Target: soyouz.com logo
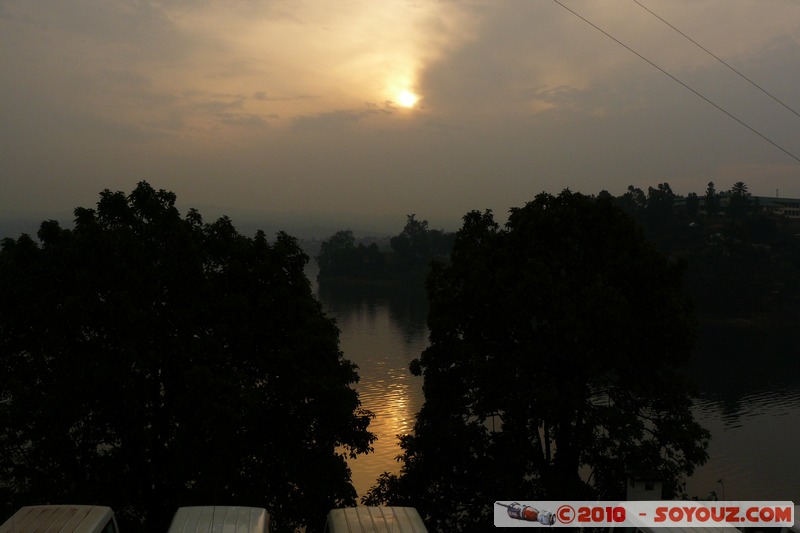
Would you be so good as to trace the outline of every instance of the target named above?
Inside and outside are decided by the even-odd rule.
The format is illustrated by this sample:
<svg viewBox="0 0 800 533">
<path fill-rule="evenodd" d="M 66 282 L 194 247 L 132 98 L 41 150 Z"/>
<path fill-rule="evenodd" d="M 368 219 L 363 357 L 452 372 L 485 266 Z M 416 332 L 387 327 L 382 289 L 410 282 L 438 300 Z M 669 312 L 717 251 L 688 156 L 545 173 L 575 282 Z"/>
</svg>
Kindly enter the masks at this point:
<svg viewBox="0 0 800 533">
<path fill-rule="evenodd" d="M 525 501 L 503 502 L 497 501 L 494 506 L 494 526 L 499 527 L 637 527 L 645 528 L 682 527 L 790 527 L 794 525 L 797 508 L 792 501 L 732 501 L 728 502 L 668 501 L 615 501 L 609 502 L 587 501 Z"/>
</svg>

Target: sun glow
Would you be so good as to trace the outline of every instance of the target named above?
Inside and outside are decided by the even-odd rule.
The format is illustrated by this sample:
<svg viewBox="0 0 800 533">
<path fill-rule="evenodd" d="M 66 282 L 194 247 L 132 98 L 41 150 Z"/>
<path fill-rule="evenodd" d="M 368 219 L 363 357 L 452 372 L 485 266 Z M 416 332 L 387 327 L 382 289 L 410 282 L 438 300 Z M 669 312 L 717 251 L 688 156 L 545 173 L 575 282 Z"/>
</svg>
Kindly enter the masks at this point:
<svg viewBox="0 0 800 533">
<path fill-rule="evenodd" d="M 398 93 L 397 98 L 397 103 L 402 106 L 408 108 L 414 107 L 414 105 L 418 102 L 419 98 L 416 94 L 408 90 L 403 90 Z"/>
</svg>

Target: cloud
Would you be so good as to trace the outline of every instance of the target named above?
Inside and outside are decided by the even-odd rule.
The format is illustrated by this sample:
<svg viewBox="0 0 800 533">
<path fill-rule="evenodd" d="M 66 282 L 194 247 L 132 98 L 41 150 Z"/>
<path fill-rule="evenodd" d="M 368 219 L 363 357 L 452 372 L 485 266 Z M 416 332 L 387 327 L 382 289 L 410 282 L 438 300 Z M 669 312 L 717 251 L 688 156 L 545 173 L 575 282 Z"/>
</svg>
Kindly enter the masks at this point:
<svg viewBox="0 0 800 533">
<path fill-rule="evenodd" d="M 426 207 L 459 216 L 466 209 L 491 207 L 501 212 L 543 190 L 623 191 L 630 182 L 644 188 L 667 179 L 679 193 L 695 189 L 716 176 L 763 176 L 765 190 L 800 196 L 800 186 L 790 182 L 792 160 L 667 76 L 553 2 L 522 0 L 347 0 L 156 0 L 129 2 L 124 0 L 0 1 L 0 67 L 4 73 L 0 118 L 0 208 L 37 203 L 44 183 L 54 191 L 47 201 L 79 205 L 88 187 L 90 203 L 101 188 L 131 189 L 125 180 L 162 177 L 164 186 L 213 204 L 203 194 L 258 208 L 422 212 Z M 789 103 L 800 91 L 800 4 L 792 0 L 755 1 L 641 0 L 645 4 Z M 632 2 L 562 0 L 568 6 L 784 146 L 800 146 L 800 121 Z M 391 103 L 404 88 L 421 96 L 415 109 L 403 109 Z"/>
<path fill-rule="evenodd" d="M 361 109 L 345 110 L 340 110 L 324 113 L 298 117 L 292 121 L 292 128 L 316 133 L 321 132 L 342 132 L 366 118 L 381 113 L 389 112 L 388 111 L 365 107 Z"/>
</svg>

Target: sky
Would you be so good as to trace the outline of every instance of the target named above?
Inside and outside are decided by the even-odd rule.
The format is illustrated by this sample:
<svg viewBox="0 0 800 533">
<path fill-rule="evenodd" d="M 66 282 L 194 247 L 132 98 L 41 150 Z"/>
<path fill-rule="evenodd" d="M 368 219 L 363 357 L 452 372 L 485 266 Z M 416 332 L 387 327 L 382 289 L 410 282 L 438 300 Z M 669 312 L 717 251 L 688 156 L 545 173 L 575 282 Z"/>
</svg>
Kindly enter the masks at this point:
<svg viewBox="0 0 800 533">
<path fill-rule="evenodd" d="M 197 207 L 205 215 L 255 216 L 329 221 L 344 227 L 390 222 L 399 230 L 410 212 L 438 227 L 456 230 L 464 213 L 474 209 L 504 213 L 543 192 L 623 193 L 629 184 L 644 189 L 667 181 L 676 193 L 703 192 L 710 180 L 722 191 L 743 180 L 752 194 L 800 198 L 800 117 L 752 85 L 644 9 L 642 4 L 755 82 L 795 112 L 800 109 L 800 5 L 797 0 L 567 0 L 562 3 L 680 81 L 671 78 L 554 1 L 546 0 L 0 0 L 0 216 L 68 219 L 75 206 L 93 207 L 102 189 L 132 191 L 139 180 L 177 193 L 179 208 Z"/>
</svg>

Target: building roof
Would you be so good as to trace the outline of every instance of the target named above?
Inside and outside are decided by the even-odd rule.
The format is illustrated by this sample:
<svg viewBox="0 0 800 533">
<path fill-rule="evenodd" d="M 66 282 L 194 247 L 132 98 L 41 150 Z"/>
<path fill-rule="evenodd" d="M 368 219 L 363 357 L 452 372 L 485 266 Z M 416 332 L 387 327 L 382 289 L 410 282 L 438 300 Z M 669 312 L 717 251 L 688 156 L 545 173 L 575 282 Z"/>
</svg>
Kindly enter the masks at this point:
<svg viewBox="0 0 800 533">
<path fill-rule="evenodd" d="M 19 510 L 0 527 L 0 533 L 99 533 L 113 518 L 113 512 L 110 507 L 82 505 L 40 505 L 24 507 Z"/>
<path fill-rule="evenodd" d="M 327 533 L 427 533 L 427 529 L 416 509 L 409 507 L 372 507 L 363 506 L 330 510 L 326 528 Z"/>
<path fill-rule="evenodd" d="M 269 533 L 269 513 L 263 508 L 232 506 L 197 506 L 195 507 L 182 507 L 178 509 L 173 518 L 168 533 Z"/>
</svg>

